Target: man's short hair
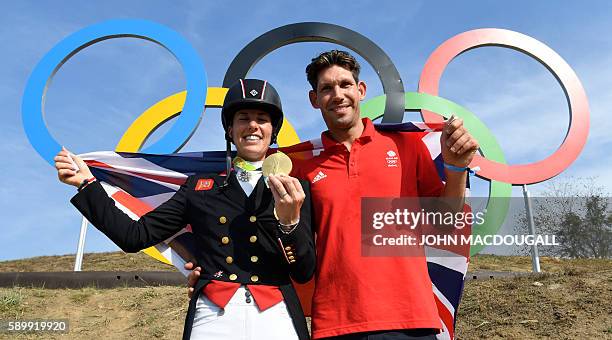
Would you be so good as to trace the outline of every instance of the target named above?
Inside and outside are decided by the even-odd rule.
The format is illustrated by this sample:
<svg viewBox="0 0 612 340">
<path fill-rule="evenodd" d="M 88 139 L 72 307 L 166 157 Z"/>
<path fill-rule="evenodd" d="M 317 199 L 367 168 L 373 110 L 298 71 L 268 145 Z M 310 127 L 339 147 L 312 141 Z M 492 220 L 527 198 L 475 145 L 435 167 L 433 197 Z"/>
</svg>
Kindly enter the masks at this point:
<svg viewBox="0 0 612 340">
<path fill-rule="evenodd" d="M 319 73 L 323 70 L 334 65 L 339 66 L 351 72 L 356 83 L 360 82 L 359 81 L 360 65 L 354 57 L 346 51 L 336 50 L 331 50 L 320 54 L 316 57 L 312 59 L 310 64 L 306 68 L 307 80 L 316 92 Z"/>
</svg>

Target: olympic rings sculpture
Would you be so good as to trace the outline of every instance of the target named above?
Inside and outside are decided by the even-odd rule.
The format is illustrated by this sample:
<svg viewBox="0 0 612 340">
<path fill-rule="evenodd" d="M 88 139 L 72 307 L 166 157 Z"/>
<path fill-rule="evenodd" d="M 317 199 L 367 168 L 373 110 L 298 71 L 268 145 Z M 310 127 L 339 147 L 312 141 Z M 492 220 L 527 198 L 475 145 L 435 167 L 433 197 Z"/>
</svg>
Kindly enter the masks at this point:
<svg viewBox="0 0 612 340">
<path fill-rule="evenodd" d="M 180 150 L 192 136 L 200 121 L 205 108 L 221 106 L 228 87 L 239 78 L 243 78 L 267 54 L 285 45 L 303 42 L 332 42 L 353 50 L 367 61 L 378 74 L 385 94 L 361 104 L 362 115 L 374 119 L 382 117 L 382 123 L 400 123 L 405 110 L 420 110 L 424 122 L 439 122 L 452 113 L 463 119 L 468 130 L 480 141 L 482 156 L 477 155 L 470 166 L 480 166 L 479 177 L 490 180 L 490 195 L 495 201 L 489 200 L 484 223 L 475 233 L 484 234 L 496 234 L 507 214 L 512 185 L 531 184 L 547 180 L 559 174 L 577 158 L 586 143 L 589 127 L 589 110 L 587 96 L 581 83 L 574 71 L 557 53 L 539 41 L 517 32 L 495 28 L 471 30 L 452 37 L 437 48 L 427 60 L 420 77 L 418 92 L 405 92 L 399 72 L 384 51 L 373 42 L 359 33 L 337 25 L 313 22 L 291 24 L 274 29 L 259 36 L 241 50 L 231 63 L 225 75 L 222 87 L 208 87 L 205 68 L 192 46 L 177 33 L 164 26 L 144 20 L 111 20 L 87 27 L 68 36 L 49 51 L 33 70 L 25 89 L 22 104 L 22 113 L 24 128 L 31 144 L 40 155 L 50 163 L 61 147 L 50 134 L 44 122 L 44 103 L 46 91 L 53 77 L 67 60 L 84 48 L 103 40 L 122 37 L 137 37 L 155 42 L 166 48 L 178 59 L 186 73 L 187 90 L 170 96 L 153 105 L 137 118 L 124 134 L 117 146 L 117 151 L 157 153 L 171 153 Z M 553 73 L 565 93 L 570 111 L 570 122 L 566 136 L 560 147 L 548 158 L 531 164 L 507 165 L 502 151 L 494 136 L 474 114 L 459 105 L 438 96 L 439 81 L 444 70 L 451 61 L 465 51 L 484 46 L 496 46 L 515 49 L 537 60 Z M 170 119 L 178 115 L 178 119 L 161 139 L 142 151 L 141 148 L 153 131 Z M 289 121 L 285 120 L 279 136 L 279 146 L 291 145 L 300 141 Z M 477 253 L 483 247 L 472 247 L 471 254 Z"/>
</svg>

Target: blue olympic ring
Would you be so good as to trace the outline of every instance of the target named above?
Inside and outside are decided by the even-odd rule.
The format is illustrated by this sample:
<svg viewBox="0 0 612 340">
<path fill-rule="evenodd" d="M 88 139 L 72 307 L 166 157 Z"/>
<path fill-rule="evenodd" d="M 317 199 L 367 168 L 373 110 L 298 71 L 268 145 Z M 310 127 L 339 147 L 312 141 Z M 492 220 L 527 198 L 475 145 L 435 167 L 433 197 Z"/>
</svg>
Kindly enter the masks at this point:
<svg viewBox="0 0 612 340">
<path fill-rule="evenodd" d="M 27 83 L 22 101 L 22 118 L 26 134 L 30 142 L 37 152 L 49 163 L 53 165 L 53 158 L 62 147 L 51 135 L 44 120 L 44 104 L 47 89 L 54 76 L 64 63 L 81 50 L 98 42 L 113 38 L 130 37 L 139 38 L 155 42 L 173 54 L 183 68 L 186 79 L 186 89 L 187 95 L 183 108 L 182 113 L 167 133 L 155 143 L 141 151 L 148 153 L 170 153 L 178 151 L 186 143 L 197 128 L 202 117 L 207 91 L 207 76 L 204 65 L 194 48 L 178 33 L 162 25 L 144 20 L 121 19 L 102 22 L 85 28 L 70 35 L 51 49 L 35 67 Z"/>
</svg>

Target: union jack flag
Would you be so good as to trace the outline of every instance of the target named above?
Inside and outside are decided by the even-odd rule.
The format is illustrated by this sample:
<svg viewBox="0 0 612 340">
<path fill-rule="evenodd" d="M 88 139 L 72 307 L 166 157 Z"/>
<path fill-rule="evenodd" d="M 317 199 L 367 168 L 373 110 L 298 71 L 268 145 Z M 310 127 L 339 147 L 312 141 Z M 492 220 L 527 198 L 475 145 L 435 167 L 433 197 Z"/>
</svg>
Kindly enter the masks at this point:
<svg viewBox="0 0 612 340">
<path fill-rule="evenodd" d="M 189 175 L 200 173 L 220 173 L 226 170 L 226 151 L 209 151 L 158 155 L 134 153 L 96 152 L 80 155 L 90 168 L 92 172 L 118 207 L 135 220 L 171 197 L 185 181 Z M 442 333 L 438 334 L 438 339 L 453 339 L 456 316 L 463 289 L 463 285 L 469 261 L 469 247 L 441 247 L 426 247 L 427 262 L 438 311 L 444 328 Z M 189 274 L 183 267 L 185 262 L 193 260 L 193 243 L 190 226 L 186 226 L 182 231 L 146 251 L 150 255 L 173 265 L 184 274 Z M 439 139 L 443 123 L 428 124 L 416 122 L 395 124 L 380 124 L 375 127 L 381 131 L 395 131 L 399 133 L 419 133 L 431 154 L 442 180 L 444 176 Z M 308 158 L 319 154 L 323 148 L 320 138 L 278 149 L 291 157 Z M 302 300 L 307 300 L 309 295 L 307 291 L 313 287 L 302 286 L 303 292 L 298 292 Z M 309 312 L 310 301 L 302 301 L 306 311 Z M 470 228 L 464 228 L 463 232 L 470 233 Z"/>
</svg>

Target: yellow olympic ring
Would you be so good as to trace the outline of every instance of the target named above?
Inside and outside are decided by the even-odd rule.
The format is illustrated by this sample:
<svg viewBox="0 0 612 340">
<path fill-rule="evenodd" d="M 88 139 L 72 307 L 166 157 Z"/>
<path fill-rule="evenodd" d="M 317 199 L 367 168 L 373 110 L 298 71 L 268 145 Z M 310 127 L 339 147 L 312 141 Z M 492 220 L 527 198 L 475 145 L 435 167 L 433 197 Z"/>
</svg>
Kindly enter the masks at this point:
<svg viewBox="0 0 612 340">
<path fill-rule="evenodd" d="M 115 149 L 116 152 L 138 152 L 144 144 L 149 136 L 159 127 L 169 120 L 180 114 L 184 104 L 187 93 L 183 91 L 169 96 L 156 103 L 144 111 L 128 128 L 121 138 Z M 299 136 L 290 122 L 285 117 L 280 131 L 278 137 L 278 145 L 281 147 L 293 145 L 300 142 Z M 205 108 L 221 108 L 228 88 L 209 87 L 206 98 Z M 153 246 L 143 250 L 144 253 L 166 264 L 172 264 Z"/>
</svg>

